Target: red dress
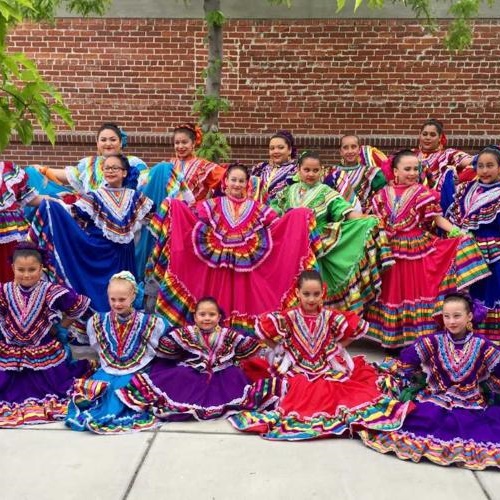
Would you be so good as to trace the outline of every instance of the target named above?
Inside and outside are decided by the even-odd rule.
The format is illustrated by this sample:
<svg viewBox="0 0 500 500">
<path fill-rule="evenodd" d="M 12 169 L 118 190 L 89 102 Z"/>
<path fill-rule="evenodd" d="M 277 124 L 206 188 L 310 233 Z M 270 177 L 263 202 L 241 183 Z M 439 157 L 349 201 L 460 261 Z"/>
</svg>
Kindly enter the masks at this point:
<svg viewBox="0 0 500 500">
<path fill-rule="evenodd" d="M 366 322 L 353 313 L 345 312 L 341 313 L 326 307 L 314 316 L 307 315 L 299 308 L 294 308 L 281 313 L 270 313 L 259 318 L 256 334 L 277 344 L 274 350 L 271 369 L 275 376 L 283 377 L 287 388 L 275 411 L 245 411 L 231 417 L 230 422 L 239 430 L 260 433 L 265 439 L 282 440 L 300 440 L 345 435 L 358 428 L 390 430 L 399 428 L 409 408 L 409 403 L 400 403 L 383 395 L 377 386 L 378 376 L 374 368 L 365 362 L 362 356 L 351 358 L 340 342 L 349 339 L 355 339 L 363 336 L 368 327 Z"/>
<path fill-rule="evenodd" d="M 382 290 L 379 299 L 369 307 L 366 318 L 370 325 L 368 336 L 387 347 L 400 347 L 411 343 L 419 337 L 434 332 L 437 326 L 433 318 L 434 314 L 439 310 L 445 294 L 454 291 L 466 288 L 475 282 L 489 275 L 487 266 L 476 243 L 469 237 L 441 239 L 430 232 L 435 217 L 441 214 L 437 193 L 419 184 L 409 185 L 390 185 L 385 187 L 376 194 L 373 201 L 373 213 L 384 221 L 396 263 L 382 275 Z"/>
</svg>

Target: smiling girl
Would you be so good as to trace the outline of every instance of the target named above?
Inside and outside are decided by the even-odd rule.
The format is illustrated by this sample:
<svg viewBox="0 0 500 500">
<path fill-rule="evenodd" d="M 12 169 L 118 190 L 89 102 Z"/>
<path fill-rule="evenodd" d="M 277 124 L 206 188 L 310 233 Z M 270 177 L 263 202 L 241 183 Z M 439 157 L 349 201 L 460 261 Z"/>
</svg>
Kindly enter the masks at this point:
<svg viewBox="0 0 500 500">
<path fill-rule="evenodd" d="M 384 268 L 392 264 L 391 252 L 385 232 L 379 228 L 378 219 L 374 217 L 366 217 L 360 212 L 356 212 L 348 202 L 336 191 L 321 182 L 323 175 L 323 167 L 319 155 L 312 151 L 306 151 L 299 155 L 298 166 L 298 174 L 299 182 L 288 186 L 277 195 L 271 205 L 280 215 L 293 208 L 304 207 L 314 210 L 316 218 L 317 229 L 320 235 L 322 246 L 318 258 L 321 274 L 327 285 L 326 303 L 342 310 L 350 310 L 360 314 L 380 294 L 380 274 Z"/>
<path fill-rule="evenodd" d="M 488 336 L 491 340 L 500 341 L 500 195 L 500 150 L 493 145 L 482 150 L 478 156 L 477 169 L 477 180 L 459 185 L 454 202 L 450 207 L 448 213 L 450 220 L 465 231 L 472 233 L 491 272 L 490 277 L 475 284 L 470 288 L 471 295 L 481 301 L 489 310 L 485 320 L 478 325 L 477 332 Z"/>
<path fill-rule="evenodd" d="M 100 312 L 109 310 L 108 301 L 102 293 L 111 275 L 121 270 L 127 270 L 135 274 L 134 237 L 136 231 L 140 230 L 142 224 L 149 222 L 153 205 L 152 201 L 137 191 L 122 187 L 130 172 L 130 166 L 126 157 L 122 155 L 109 155 L 103 163 L 103 172 L 106 185 L 84 195 L 71 206 L 64 205 L 57 201 L 43 201 L 36 215 L 30 234 L 31 239 L 47 250 L 50 256 L 49 269 L 52 275 L 59 281 L 90 297 L 93 309 Z"/>
<path fill-rule="evenodd" d="M 388 348 L 398 348 L 406 345 L 423 335 L 430 333 L 434 330 L 433 316 L 445 293 L 464 289 L 490 274 L 479 249 L 472 239 L 464 235 L 446 219 L 442 215 L 436 193 L 418 183 L 420 167 L 418 158 L 412 151 L 404 150 L 394 156 L 392 163 L 394 181 L 376 194 L 373 201 L 373 213 L 382 219 L 397 263 L 382 275 L 382 292 L 379 300 L 371 305 L 366 317 L 370 324 L 368 336 Z M 433 223 L 448 234 L 448 239 L 440 239 L 432 233 Z"/>
</svg>

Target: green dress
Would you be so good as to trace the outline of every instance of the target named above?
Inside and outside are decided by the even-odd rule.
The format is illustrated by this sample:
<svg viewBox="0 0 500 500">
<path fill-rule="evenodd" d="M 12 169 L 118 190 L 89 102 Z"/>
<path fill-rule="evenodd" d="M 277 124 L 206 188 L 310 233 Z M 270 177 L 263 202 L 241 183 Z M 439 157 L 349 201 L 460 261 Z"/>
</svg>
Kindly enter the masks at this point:
<svg viewBox="0 0 500 500">
<path fill-rule="evenodd" d="M 300 182 L 286 187 L 271 203 L 272 208 L 281 214 L 293 208 L 300 207 L 310 208 L 315 212 L 317 228 L 321 238 L 321 248 L 318 258 L 321 274 L 327 286 L 325 303 L 341 309 L 362 313 L 364 308 L 378 297 L 381 283 L 380 274 L 385 267 L 394 263 L 385 231 L 379 227 L 378 219 L 374 217 L 366 217 L 346 220 L 346 216 L 354 209 L 337 191 L 324 184 L 318 183 L 313 186 Z"/>
</svg>

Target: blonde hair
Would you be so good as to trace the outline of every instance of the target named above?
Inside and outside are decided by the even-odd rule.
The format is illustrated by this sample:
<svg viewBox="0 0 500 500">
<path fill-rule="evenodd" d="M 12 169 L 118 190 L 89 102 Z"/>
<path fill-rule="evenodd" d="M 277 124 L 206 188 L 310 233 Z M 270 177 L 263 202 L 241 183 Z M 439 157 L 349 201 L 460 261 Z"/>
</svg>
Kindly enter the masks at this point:
<svg viewBox="0 0 500 500">
<path fill-rule="evenodd" d="M 135 278 L 131 272 L 127 271 L 122 271 L 113 275 L 112 275 L 109 281 L 108 287 L 108 289 L 110 284 L 114 281 L 124 281 L 128 283 L 132 288 L 133 294 L 135 295 L 137 294 L 138 286 L 136 281 Z"/>
</svg>

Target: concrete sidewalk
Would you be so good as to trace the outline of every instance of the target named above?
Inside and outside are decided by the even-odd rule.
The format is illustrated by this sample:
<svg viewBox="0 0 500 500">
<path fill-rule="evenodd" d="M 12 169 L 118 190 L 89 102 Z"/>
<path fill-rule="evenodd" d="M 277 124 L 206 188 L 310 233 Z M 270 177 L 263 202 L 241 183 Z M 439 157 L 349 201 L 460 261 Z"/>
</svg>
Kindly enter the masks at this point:
<svg viewBox="0 0 500 500">
<path fill-rule="evenodd" d="M 338 439 L 289 443 L 268 442 L 258 437 L 237 432 L 225 421 L 167 423 L 159 430 L 130 435 L 101 436 L 71 431 L 58 423 L 0 431 L 0 500 L 52 500 L 56 499 L 87 500 L 197 499 L 201 500 L 268 499 L 392 499 L 397 498 L 425 500 L 442 499 L 500 499 L 500 471 L 473 472 L 453 467 L 442 467 L 428 463 L 413 464 L 401 461 L 390 455 L 382 455 L 367 449 L 358 440 Z M 363 346 L 350 350 L 354 354 L 360 351 L 368 352 L 370 359 L 380 357 L 379 353 Z"/>
</svg>

